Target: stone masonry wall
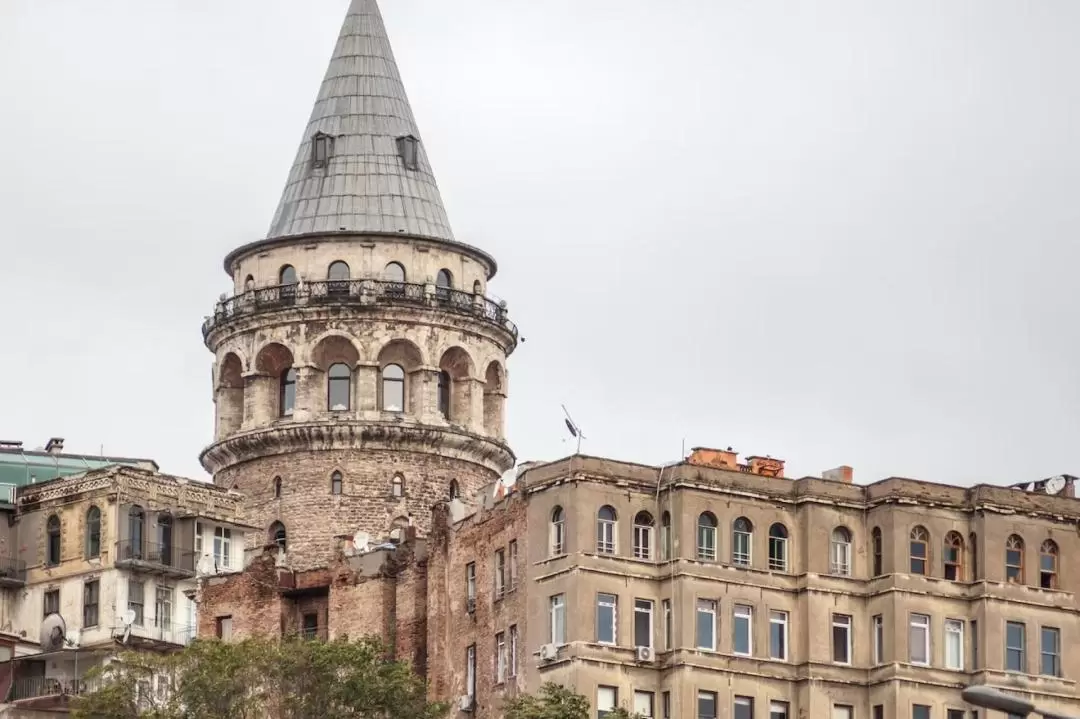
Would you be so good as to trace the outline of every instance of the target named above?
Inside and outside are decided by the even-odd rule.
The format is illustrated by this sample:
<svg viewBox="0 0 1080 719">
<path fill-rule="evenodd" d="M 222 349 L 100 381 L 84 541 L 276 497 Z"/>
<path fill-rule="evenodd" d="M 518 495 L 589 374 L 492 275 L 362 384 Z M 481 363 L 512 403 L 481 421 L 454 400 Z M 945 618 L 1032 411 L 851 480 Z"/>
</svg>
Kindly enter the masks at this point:
<svg viewBox="0 0 1080 719">
<path fill-rule="evenodd" d="M 282 601 L 278 588 L 278 572 L 271 554 L 264 554 L 256 559 L 241 573 L 202 580 L 198 600 L 197 625 L 197 636 L 204 638 L 216 637 L 216 622 L 219 617 L 232 617 L 232 637 L 236 639 L 258 635 L 281 636 Z"/>
</svg>

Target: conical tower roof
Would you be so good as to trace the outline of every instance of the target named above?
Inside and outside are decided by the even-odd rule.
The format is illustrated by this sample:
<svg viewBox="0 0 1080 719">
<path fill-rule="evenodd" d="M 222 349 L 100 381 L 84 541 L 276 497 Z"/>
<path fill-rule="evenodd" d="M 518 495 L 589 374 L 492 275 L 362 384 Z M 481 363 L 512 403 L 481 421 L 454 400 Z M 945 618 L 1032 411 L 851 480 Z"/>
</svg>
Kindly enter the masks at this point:
<svg viewBox="0 0 1080 719">
<path fill-rule="evenodd" d="M 376 0 L 352 0 L 268 235 L 268 239 L 308 233 L 345 231 L 403 233 L 453 241 L 453 235 L 393 54 Z"/>
</svg>

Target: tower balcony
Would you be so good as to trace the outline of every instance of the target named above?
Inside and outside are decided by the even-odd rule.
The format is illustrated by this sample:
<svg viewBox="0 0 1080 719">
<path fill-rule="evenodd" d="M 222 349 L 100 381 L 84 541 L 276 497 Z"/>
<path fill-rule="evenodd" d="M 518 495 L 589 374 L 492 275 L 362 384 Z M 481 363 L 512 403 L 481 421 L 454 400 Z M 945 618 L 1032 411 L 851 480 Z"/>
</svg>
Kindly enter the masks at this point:
<svg viewBox="0 0 1080 719">
<path fill-rule="evenodd" d="M 401 282 L 371 279 L 313 281 L 256 288 L 218 302 L 213 315 L 205 320 L 202 329 L 204 338 L 233 321 L 259 314 L 306 306 L 345 306 L 352 307 L 399 306 L 432 309 L 470 317 L 508 334 L 512 345 L 517 343 L 518 330 L 515 324 L 509 320 L 505 306 L 484 296 L 433 284 Z"/>
</svg>

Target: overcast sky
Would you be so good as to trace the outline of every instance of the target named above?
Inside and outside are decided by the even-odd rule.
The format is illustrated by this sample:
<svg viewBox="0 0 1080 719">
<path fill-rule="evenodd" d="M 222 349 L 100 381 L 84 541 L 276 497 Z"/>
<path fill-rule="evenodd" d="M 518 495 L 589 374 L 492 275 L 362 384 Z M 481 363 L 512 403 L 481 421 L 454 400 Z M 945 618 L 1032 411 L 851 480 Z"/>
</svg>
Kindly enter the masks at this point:
<svg viewBox="0 0 1080 719">
<path fill-rule="evenodd" d="M 1080 238 L 1080 4 L 1074 0 L 779 3 L 737 0 L 381 0 L 384 19 L 457 238 L 493 253 L 501 268 L 490 290 L 505 300 L 527 340 L 510 358 L 509 440 L 521 460 L 554 459 L 570 452 L 559 403 L 565 402 L 587 436 L 583 452 L 657 464 L 679 457 L 683 442 L 784 458 L 793 477 L 851 463 L 860 482 L 896 475 L 952 483 L 1025 481 L 1080 469 L 1080 299 L 1076 288 Z M 265 236 L 349 0 L 0 0 L 0 234 L 7 282 L 0 437 L 36 446 L 59 434 L 69 450 L 153 457 L 168 471 L 204 478 L 196 457 L 212 436 L 211 355 L 201 342 L 200 323 L 231 284 L 220 263 L 230 249 Z"/>
</svg>

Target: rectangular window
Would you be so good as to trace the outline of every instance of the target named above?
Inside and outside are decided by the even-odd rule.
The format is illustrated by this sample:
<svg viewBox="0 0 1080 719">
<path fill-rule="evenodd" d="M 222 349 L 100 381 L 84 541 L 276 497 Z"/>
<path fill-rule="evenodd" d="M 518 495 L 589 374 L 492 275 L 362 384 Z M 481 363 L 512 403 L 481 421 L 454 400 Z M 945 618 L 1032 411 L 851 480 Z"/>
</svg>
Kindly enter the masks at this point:
<svg viewBox="0 0 1080 719">
<path fill-rule="evenodd" d="M 717 715 L 717 693 L 709 691 L 699 691 L 697 697 L 697 719 L 716 719 Z"/>
<path fill-rule="evenodd" d="M 733 633 L 733 652 L 738 655 L 749 656 L 753 654 L 753 633 L 752 629 L 753 623 L 753 609 L 750 605 L 736 604 L 734 608 Z"/>
<path fill-rule="evenodd" d="M 787 571 L 787 537 L 781 536 L 774 536 L 770 529 L 770 534 L 768 539 L 769 551 L 768 565 L 770 570 L 779 571 Z"/>
<path fill-rule="evenodd" d="M 134 613 L 134 619 L 133 624 L 137 626 L 143 626 L 144 622 L 144 583 L 140 581 L 128 579 L 128 603 L 127 608 Z"/>
<path fill-rule="evenodd" d="M 635 599 L 634 608 L 634 645 L 638 647 L 653 647 L 653 601 L 645 599 Z"/>
<path fill-rule="evenodd" d="M 515 589 L 517 585 L 518 573 L 517 569 L 518 549 L 516 540 L 511 540 L 508 545 L 509 559 L 509 590 Z"/>
<path fill-rule="evenodd" d="M 790 719 L 790 712 L 789 705 L 787 702 L 775 701 L 770 702 L 769 719 Z"/>
<path fill-rule="evenodd" d="M 59 613 L 60 609 L 60 592 L 59 588 L 54 590 L 45 591 L 43 599 L 43 616 L 47 616 L 54 613 Z"/>
<path fill-rule="evenodd" d="M 597 713 L 600 718 L 606 717 L 616 709 L 618 705 L 618 691 L 616 687 L 606 686 L 598 686 L 597 693 Z"/>
<path fill-rule="evenodd" d="M 838 704 L 833 706 L 832 713 L 832 719 L 854 719 L 854 708 L 849 705 L 840 705 Z"/>
<path fill-rule="evenodd" d="M 944 621 L 945 657 L 945 665 L 947 669 L 958 670 L 964 670 L 964 624 L 962 620 L 948 619 Z"/>
<path fill-rule="evenodd" d="M 915 704 L 912 707 L 912 719 L 931 719 L 931 707 L 927 705 Z"/>
<path fill-rule="evenodd" d="M 832 614 L 832 651 L 834 663 L 851 664 L 851 631 L 852 619 L 850 615 Z"/>
<path fill-rule="evenodd" d="M 504 683 L 507 675 L 507 644 L 505 632 L 498 632 L 495 637 L 496 662 L 495 681 L 498 684 Z"/>
<path fill-rule="evenodd" d="M 597 523 L 597 553 L 604 554 L 615 554 L 615 523 L 613 510 L 609 507 L 601 508 L 600 517 Z M 605 515 L 605 510 L 609 513 Z"/>
<path fill-rule="evenodd" d="M 664 691 L 661 696 L 661 701 L 662 719 L 671 719 L 671 710 L 670 691 Z"/>
<path fill-rule="evenodd" d="M 230 568 L 231 530 L 227 528 L 219 527 L 215 528 L 214 545 L 214 556 L 217 569 L 226 569 Z"/>
<path fill-rule="evenodd" d="M 615 645 L 617 641 L 617 621 L 616 617 L 617 611 L 617 595 L 601 593 L 597 595 L 596 616 L 596 639 L 598 643 Z"/>
<path fill-rule="evenodd" d="M 928 665 L 930 654 L 930 616 L 921 614 L 911 614 L 909 618 L 909 661 L 913 664 Z"/>
<path fill-rule="evenodd" d="M 508 677 L 516 677 L 517 671 L 518 641 L 519 639 L 518 633 L 518 629 L 516 625 L 509 626 L 509 644 Z"/>
<path fill-rule="evenodd" d="M 494 566 L 494 584 L 495 598 L 497 599 L 503 596 L 505 589 L 505 553 L 503 549 L 499 549 L 495 551 Z"/>
<path fill-rule="evenodd" d="M 226 641 L 230 640 L 232 635 L 232 616 L 220 616 L 215 618 L 215 634 L 217 638 Z"/>
<path fill-rule="evenodd" d="M 874 705 L 872 708 L 872 719 L 884 719 L 884 705 Z"/>
<path fill-rule="evenodd" d="M 978 624 L 977 620 L 970 620 L 971 648 L 972 669 L 976 671 L 979 667 L 979 645 Z"/>
<path fill-rule="evenodd" d="M 1060 629 L 1051 627 L 1042 627 L 1040 631 L 1040 674 L 1055 677 L 1061 677 L 1061 658 Z"/>
<path fill-rule="evenodd" d="M 716 650 L 716 624 L 717 604 L 716 600 L 704 600 L 698 599 L 696 613 L 696 645 L 698 649 Z"/>
<path fill-rule="evenodd" d="M 662 610 L 664 626 L 664 647 L 668 650 L 672 649 L 673 645 L 673 621 L 671 603 L 671 599 L 664 599 L 662 602 Z"/>
<path fill-rule="evenodd" d="M 946 719 L 965 719 L 965 714 L 964 710 L 958 709 L 946 709 Z"/>
<path fill-rule="evenodd" d="M 651 559 L 653 528 L 651 524 L 641 523 L 636 518 L 633 527 L 633 554 L 635 558 L 647 560 Z"/>
<path fill-rule="evenodd" d="M 786 611 L 772 610 L 769 615 L 769 628 L 770 632 L 769 641 L 769 654 L 770 658 L 784 661 L 788 659 L 787 651 L 788 641 L 788 614 Z"/>
<path fill-rule="evenodd" d="M 466 694 L 471 697 L 476 697 L 476 645 L 468 645 L 466 652 Z"/>
<path fill-rule="evenodd" d="M 476 566 L 474 562 L 471 562 L 466 565 L 466 589 L 467 611 L 472 612 L 475 610 L 476 595 Z"/>
<path fill-rule="evenodd" d="M 831 542 L 830 574 L 849 576 L 851 572 L 851 546 L 850 541 L 843 541 L 835 537 Z"/>
<path fill-rule="evenodd" d="M 754 700 L 750 697 L 740 696 L 735 696 L 733 702 L 733 719 L 753 719 Z"/>
<path fill-rule="evenodd" d="M 302 616 L 302 622 L 301 637 L 307 640 L 313 640 L 319 638 L 319 618 L 317 613 L 304 613 Z"/>
<path fill-rule="evenodd" d="M 194 530 L 194 539 L 193 548 L 197 558 L 196 561 L 203 555 L 203 526 L 201 522 L 196 522 Z"/>
<path fill-rule="evenodd" d="M 155 601 L 155 613 L 154 626 L 162 629 L 169 630 L 172 628 L 172 621 L 174 594 L 172 587 L 157 586 L 156 590 Z"/>
<path fill-rule="evenodd" d="M 884 651 L 884 629 L 883 616 L 879 614 L 872 617 L 873 644 L 873 661 L 875 665 L 883 663 Z"/>
<path fill-rule="evenodd" d="M 1026 625 L 1018 622 L 1007 622 L 1005 642 L 1006 646 L 1006 671 L 1027 672 L 1026 655 Z"/>
<path fill-rule="evenodd" d="M 97 580 L 84 583 L 83 614 L 83 628 L 97 627 L 99 620 L 100 582 Z"/>
<path fill-rule="evenodd" d="M 739 566 L 751 566 L 751 533 L 737 529 L 733 532 L 732 563 Z"/>
<path fill-rule="evenodd" d="M 562 645 L 566 643 L 566 617 L 565 594 L 550 596 L 549 604 L 550 608 L 550 642 L 558 645 Z"/>
<path fill-rule="evenodd" d="M 654 693 L 645 691 L 635 691 L 634 696 L 633 711 L 639 716 L 646 719 L 652 719 L 654 716 Z"/>
</svg>

